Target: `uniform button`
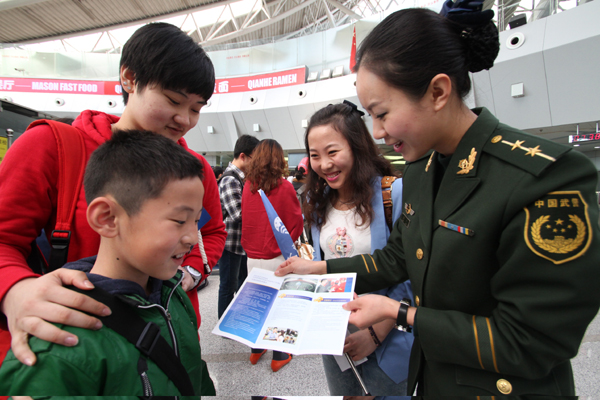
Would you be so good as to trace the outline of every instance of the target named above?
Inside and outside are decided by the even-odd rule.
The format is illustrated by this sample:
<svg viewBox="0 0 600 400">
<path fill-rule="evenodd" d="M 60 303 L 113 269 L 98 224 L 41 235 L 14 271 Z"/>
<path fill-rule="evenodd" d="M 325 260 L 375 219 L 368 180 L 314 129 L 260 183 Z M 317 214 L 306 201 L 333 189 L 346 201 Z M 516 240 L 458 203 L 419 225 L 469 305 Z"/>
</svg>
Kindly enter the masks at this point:
<svg viewBox="0 0 600 400">
<path fill-rule="evenodd" d="M 416 306 L 419 306 L 420 304 L 420 300 L 418 296 L 415 296 L 415 302 Z"/>
<path fill-rule="evenodd" d="M 502 140 L 502 136 L 500 135 L 496 135 L 498 136 L 494 136 L 491 141 L 495 144 L 496 143 L 500 142 Z"/>
<path fill-rule="evenodd" d="M 497 382 L 497 387 L 499 391 L 503 394 L 507 395 L 511 393 L 512 391 L 512 386 L 508 380 L 504 379 L 499 379 Z"/>
<path fill-rule="evenodd" d="M 424 253 L 422 249 L 420 247 L 418 250 L 417 248 L 416 255 L 417 259 L 421 260 L 423 257 Z"/>
</svg>

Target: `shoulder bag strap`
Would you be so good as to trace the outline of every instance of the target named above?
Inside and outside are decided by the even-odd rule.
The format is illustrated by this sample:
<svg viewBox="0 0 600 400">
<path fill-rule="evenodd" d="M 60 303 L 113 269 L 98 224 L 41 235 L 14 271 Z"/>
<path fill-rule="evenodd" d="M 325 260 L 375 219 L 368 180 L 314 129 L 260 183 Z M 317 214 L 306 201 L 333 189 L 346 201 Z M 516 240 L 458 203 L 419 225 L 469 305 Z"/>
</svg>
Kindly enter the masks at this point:
<svg viewBox="0 0 600 400">
<path fill-rule="evenodd" d="M 392 185 L 397 178 L 394 176 L 384 176 L 381 181 L 382 194 L 383 198 L 384 212 L 386 223 L 391 233 L 393 226 L 393 208 L 392 189 Z"/>
<path fill-rule="evenodd" d="M 259 189 L 258 191 L 262 200 L 274 235 L 281 252 L 285 260 L 293 256 L 298 256 L 298 252 L 294 244 L 294 241 L 267 197 L 263 190 Z"/>
<path fill-rule="evenodd" d="M 106 317 L 98 317 L 102 323 L 122 336 L 131 343 L 143 354 L 155 362 L 159 367 L 176 386 L 182 395 L 187 396 L 196 395 L 188 373 L 170 345 L 160 334 L 160 327 L 153 322 L 146 322 L 130 307 L 117 297 L 97 288 L 90 290 L 82 290 L 72 286 L 67 288 L 86 295 L 108 306 L 113 313 Z"/>
</svg>

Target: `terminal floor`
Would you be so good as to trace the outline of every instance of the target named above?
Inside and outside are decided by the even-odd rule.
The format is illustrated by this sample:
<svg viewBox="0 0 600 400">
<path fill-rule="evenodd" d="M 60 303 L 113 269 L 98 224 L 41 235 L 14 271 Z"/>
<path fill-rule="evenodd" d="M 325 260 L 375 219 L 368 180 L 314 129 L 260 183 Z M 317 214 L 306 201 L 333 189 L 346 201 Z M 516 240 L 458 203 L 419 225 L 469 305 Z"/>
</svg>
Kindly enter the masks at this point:
<svg viewBox="0 0 600 400">
<path fill-rule="evenodd" d="M 217 307 L 219 276 L 214 275 L 209 278 L 209 285 L 198 292 L 202 322 L 200 330 L 202 357 L 207 363 L 209 371 L 217 389 L 217 398 L 230 400 L 245 399 L 249 400 L 251 396 L 305 396 L 316 397 L 329 395 L 320 355 L 295 356 L 293 360 L 276 373 L 273 373 L 270 367 L 272 352 L 267 352 L 256 365 L 251 365 L 249 361 L 250 348 L 238 342 L 215 335 L 210 333 L 217 323 Z M 600 399 L 600 317 L 597 316 L 588 329 L 578 354 L 572 361 L 577 392 L 581 400 Z"/>
</svg>

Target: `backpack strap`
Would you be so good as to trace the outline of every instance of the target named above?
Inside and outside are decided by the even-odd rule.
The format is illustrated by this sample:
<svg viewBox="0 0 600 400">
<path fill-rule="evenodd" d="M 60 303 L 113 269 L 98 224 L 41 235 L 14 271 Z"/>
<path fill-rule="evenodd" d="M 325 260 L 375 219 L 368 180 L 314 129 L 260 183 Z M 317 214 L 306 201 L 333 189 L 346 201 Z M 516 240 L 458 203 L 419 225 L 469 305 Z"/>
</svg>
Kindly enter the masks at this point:
<svg viewBox="0 0 600 400">
<path fill-rule="evenodd" d="M 233 170 L 229 169 L 224 172 L 221 177 L 219 181 L 220 182 L 224 177 L 229 176 L 230 176 L 237 180 L 240 184 L 242 192 L 243 194 L 244 186 L 244 182 Z M 223 217 L 223 221 L 225 221 L 228 214 L 225 207 L 223 203 L 221 203 L 222 213 Z"/>
<path fill-rule="evenodd" d="M 113 311 L 111 315 L 104 317 L 96 317 L 101 320 L 103 324 L 122 336 L 131 343 L 144 355 L 154 361 L 157 365 L 175 385 L 183 396 L 192 396 L 196 395 L 190 378 L 185 368 L 173 349 L 160 333 L 160 327 L 153 322 L 144 321 L 133 309 L 117 296 L 111 294 L 97 287 L 91 290 L 83 290 L 70 285 L 66 287 L 70 289 L 88 296 L 108 306 Z"/>
<path fill-rule="evenodd" d="M 383 176 L 381 182 L 383 200 L 385 220 L 390 232 L 392 231 L 393 225 L 393 210 L 392 189 L 392 185 L 397 178 L 398 177 L 392 176 Z"/>
<path fill-rule="evenodd" d="M 227 170 L 226 173 L 225 171 L 221 177 L 221 181 L 225 176 L 230 176 L 235 178 L 240 184 L 243 191 L 244 186 L 244 182 L 239 176 L 239 175 L 232 170 Z"/>
<path fill-rule="evenodd" d="M 80 131 L 70 125 L 51 120 L 37 120 L 30 124 L 27 130 L 37 125 L 46 124 L 51 128 L 57 144 L 58 164 L 58 173 L 57 188 L 58 192 L 56 225 L 50 236 L 51 253 L 49 263 L 49 270 L 51 271 L 59 268 L 67 262 L 68 250 L 71 234 L 71 227 L 77 202 L 83 181 L 86 163 L 84 142 Z"/>
</svg>

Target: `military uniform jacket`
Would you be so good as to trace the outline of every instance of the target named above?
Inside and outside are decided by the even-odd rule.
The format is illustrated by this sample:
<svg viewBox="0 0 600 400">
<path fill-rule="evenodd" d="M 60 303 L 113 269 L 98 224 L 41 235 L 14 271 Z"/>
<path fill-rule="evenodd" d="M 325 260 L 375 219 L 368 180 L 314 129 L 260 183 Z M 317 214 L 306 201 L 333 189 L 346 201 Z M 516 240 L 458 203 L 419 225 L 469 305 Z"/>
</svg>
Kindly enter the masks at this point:
<svg viewBox="0 0 600 400">
<path fill-rule="evenodd" d="M 485 109 L 475 109 L 478 118 L 465 134 L 451 158 L 435 196 L 435 174 L 439 164 L 434 161 L 435 153 L 408 165 L 404 173 L 403 214 L 397 221 L 386 247 L 371 255 L 328 261 L 328 273 L 358 272 L 356 291 L 360 293 L 376 290 L 407 279 L 411 280 L 417 309 L 409 375 L 409 394 L 419 381 L 425 395 L 519 395 L 524 394 L 571 395 L 575 392 L 570 359 L 576 355 L 587 326 L 599 310 L 600 252 L 596 190 L 597 171 L 584 155 L 567 147 L 519 131 L 502 124 Z"/>
</svg>

